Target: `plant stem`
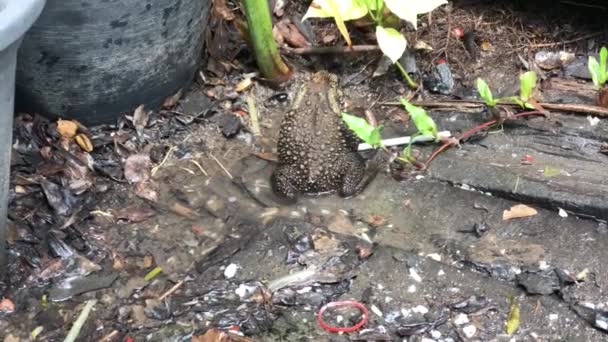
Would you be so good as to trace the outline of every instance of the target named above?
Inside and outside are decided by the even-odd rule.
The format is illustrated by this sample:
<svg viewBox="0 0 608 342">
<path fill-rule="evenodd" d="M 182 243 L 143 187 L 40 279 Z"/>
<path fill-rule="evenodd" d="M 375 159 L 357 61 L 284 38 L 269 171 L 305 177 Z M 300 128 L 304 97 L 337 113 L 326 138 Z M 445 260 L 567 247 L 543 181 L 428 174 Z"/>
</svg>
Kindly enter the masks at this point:
<svg viewBox="0 0 608 342">
<path fill-rule="evenodd" d="M 498 121 L 492 120 L 487 122 L 486 122 L 464 132 L 458 139 L 459 141 L 468 137 L 484 129 L 493 125 Z M 451 142 L 446 142 L 436 150 L 431 155 L 424 164 L 426 169 L 431 161 L 441 152 L 450 146 L 451 146 Z M 527 116 L 532 115 L 545 115 L 539 111 L 530 111 L 526 112 L 519 113 L 514 115 L 515 118 Z"/>
<path fill-rule="evenodd" d="M 267 79 L 275 81 L 286 78 L 290 75 L 290 69 L 283 61 L 278 51 L 276 43 L 272 34 L 272 23 L 269 6 L 267 0 L 242 0 L 243 5 L 248 25 L 249 34 L 258 66 L 263 76 Z"/>
<path fill-rule="evenodd" d="M 400 61 L 396 61 L 395 64 L 402 74 L 406 80 L 408 85 L 411 89 L 417 89 L 418 87 L 418 85 L 412 79 L 406 71 L 399 62 Z"/>
</svg>

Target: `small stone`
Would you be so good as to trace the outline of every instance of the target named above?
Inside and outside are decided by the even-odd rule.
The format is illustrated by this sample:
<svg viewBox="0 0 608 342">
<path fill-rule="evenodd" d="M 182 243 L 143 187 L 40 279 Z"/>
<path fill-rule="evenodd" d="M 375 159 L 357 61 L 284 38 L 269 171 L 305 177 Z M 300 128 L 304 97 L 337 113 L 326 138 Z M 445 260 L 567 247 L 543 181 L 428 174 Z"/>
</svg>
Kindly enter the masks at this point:
<svg viewBox="0 0 608 342">
<path fill-rule="evenodd" d="M 473 325 L 468 325 L 463 328 L 463 332 L 467 338 L 470 338 L 474 336 L 476 332 L 476 327 Z"/>
<path fill-rule="evenodd" d="M 422 282 L 422 278 L 421 277 L 414 268 L 410 268 L 409 270 L 409 274 L 411 278 L 417 282 Z"/>
<path fill-rule="evenodd" d="M 415 285 L 410 285 L 407 290 L 408 293 L 415 293 L 417 289 Z"/>
<path fill-rule="evenodd" d="M 550 314 L 549 316 L 549 320 L 552 321 L 556 320 L 558 319 L 558 315 L 556 314 Z"/>
<path fill-rule="evenodd" d="M 459 326 L 470 322 L 467 315 L 463 313 L 459 313 L 455 318 L 453 322 L 454 322 L 454 324 Z"/>
<path fill-rule="evenodd" d="M 426 307 L 422 305 L 418 305 L 412 309 L 412 311 L 417 313 L 424 314 L 428 313 L 429 309 Z"/>
<path fill-rule="evenodd" d="M 236 274 L 238 269 L 238 267 L 236 264 L 232 263 L 228 265 L 224 271 L 224 274 L 225 278 L 229 279 L 233 278 Z"/>
<path fill-rule="evenodd" d="M 434 339 L 438 339 L 442 336 L 441 332 L 436 330 L 432 330 L 430 333 L 431 335 Z"/>
<path fill-rule="evenodd" d="M 132 306 L 131 307 L 131 314 L 130 316 L 136 326 L 141 326 L 145 325 L 145 324 L 148 319 L 145 313 L 145 309 L 144 306 L 140 305 L 134 305 Z"/>
</svg>

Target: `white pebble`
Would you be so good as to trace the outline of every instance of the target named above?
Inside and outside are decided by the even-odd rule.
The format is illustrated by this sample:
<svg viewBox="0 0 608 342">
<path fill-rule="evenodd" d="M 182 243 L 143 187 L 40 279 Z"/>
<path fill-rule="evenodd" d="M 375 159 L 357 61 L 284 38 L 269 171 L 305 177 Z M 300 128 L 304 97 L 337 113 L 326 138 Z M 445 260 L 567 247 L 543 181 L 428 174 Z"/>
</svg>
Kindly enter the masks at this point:
<svg viewBox="0 0 608 342">
<path fill-rule="evenodd" d="M 539 262 L 539 269 L 544 270 L 548 269 L 550 267 L 548 263 L 546 261 L 542 260 L 540 261 Z"/>
<path fill-rule="evenodd" d="M 476 327 L 473 325 L 468 325 L 463 328 L 463 332 L 467 338 L 470 338 L 474 336 L 476 332 Z"/>
<path fill-rule="evenodd" d="M 232 263 L 228 265 L 224 271 L 224 274 L 225 278 L 229 279 L 234 277 L 236 275 L 238 267 L 236 264 Z"/>
<path fill-rule="evenodd" d="M 470 322 L 469 321 L 467 314 L 461 313 L 457 315 L 454 320 L 454 324 L 459 326 Z"/>
<path fill-rule="evenodd" d="M 564 218 L 568 217 L 568 213 L 564 210 L 565 209 L 559 208 L 558 215 L 563 218 Z"/>
<path fill-rule="evenodd" d="M 554 321 L 552 320 L 556 320 L 558 319 L 558 315 L 556 314 L 550 314 L 549 316 L 549 320 Z"/>
<path fill-rule="evenodd" d="M 417 289 L 416 290 L 416 286 L 412 284 L 412 285 L 409 286 L 407 290 L 408 293 L 415 293 Z"/>
<path fill-rule="evenodd" d="M 599 328 L 604 330 L 608 330 L 608 323 L 606 321 L 600 320 L 596 320 L 595 323 L 595 325 Z"/>
<path fill-rule="evenodd" d="M 385 299 L 385 303 L 389 303 L 394 299 L 388 296 L 386 296 Z"/>
<path fill-rule="evenodd" d="M 424 314 L 428 313 L 428 308 L 422 305 L 418 305 L 412 309 L 412 311 L 417 313 Z"/>
<path fill-rule="evenodd" d="M 382 317 L 383 315 L 382 311 L 375 305 L 372 304 L 371 307 L 372 312 L 376 314 L 377 316 Z"/>
<path fill-rule="evenodd" d="M 442 334 L 441 333 L 441 332 L 436 330 L 432 330 L 430 333 L 433 338 L 436 339 L 440 338 Z"/>
<path fill-rule="evenodd" d="M 410 268 L 409 270 L 409 274 L 411 278 L 417 282 L 422 282 L 422 278 L 421 277 L 414 268 Z"/>
<path fill-rule="evenodd" d="M 436 261 L 441 261 L 441 255 L 440 255 L 437 253 L 431 253 L 426 256 Z"/>
<path fill-rule="evenodd" d="M 588 116 L 587 118 L 589 122 L 590 125 L 592 126 L 596 126 L 600 121 L 601 120 L 597 117 Z"/>
<path fill-rule="evenodd" d="M 446 274 L 445 273 L 442 269 L 440 269 L 437 274 L 438 276 L 442 276 Z"/>
</svg>

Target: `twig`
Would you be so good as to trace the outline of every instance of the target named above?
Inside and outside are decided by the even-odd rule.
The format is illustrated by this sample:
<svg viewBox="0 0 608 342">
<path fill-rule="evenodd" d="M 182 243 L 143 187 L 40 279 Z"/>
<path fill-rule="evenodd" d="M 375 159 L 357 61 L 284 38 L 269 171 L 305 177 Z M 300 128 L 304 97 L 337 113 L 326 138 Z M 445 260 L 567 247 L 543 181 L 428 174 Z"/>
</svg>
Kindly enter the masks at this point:
<svg viewBox="0 0 608 342">
<path fill-rule="evenodd" d="M 217 161 L 216 162 L 228 176 L 231 179 L 233 179 L 233 177 L 230 173 L 224 166 L 214 155 L 210 153 L 211 158 L 215 160 L 213 161 Z"/>
<path fill-rule="evenodd" d="M 74 342 L 78 336 L 92 309 L 97 302 L 96 298 L 88 301 L 70 330 L 67 336 L 63 342 Z"/>
<path fill-rule="evenodd" d="M 340 54 L 347 53 L 368 52 L 372 52 L 381 51 L 377 45 L 356 45 L 351 47 L 332 46 L 328 47 L 321 47 L 317 46 L 313 47 L 293 48 L 284 47 L 280 50 L 287 54 L 299 55 L 322 54 Z"/>
<path fill-rule="evenodd" d="M 117 330 L 115 330 L 113 331 L 107 335 L 103 337 L 100 341 L 101 342 L 108 342 L 110 341 L 119 334 L 119 331 Z"/>
<path fill-rule="evenodd" d="M 165 298 L 173 293 L 177 290 L 184 284 L 184 280 L 181 280 L 159 297 L 158 300 L 161 301 L 165 299 Z"/>
<path fill-rule="evenodd" d="M 520 47 L 519 49 L 528 48 L 536 48 L 549 47 L 574 43 L 583 40 L 595 37 L 600 35 L 604 33 L 602 32 L 597 32 L 589 34 L 577 38 L 565 41 L 548 43 L 536 44 L 528 45 Z"/>
<path fill-rule="evenodd" d="M 159 165 L 155 166 L 152 170 L 151 175 L 154 176 L 158 171 L 166 162 L 171 155 L 173 151 L 176 147 L 174 146 L 172 146 L 166 154 L 165 156 Z"/>
<path fill-rule="evenodd" d="M 539 103 L 542 108 L 587 115 L 592 114 L 602 117 L 608 117 L 608 108 L 590 105 L 580 104 L 570 104 L 548 103 Z M 466 100 L 450 100 L 446 101 L 414 101 L 413 104 L 419 106 L 429 107 L 466 108 L 480 108 L 485 106 L 484 101 Z M 499 105 L 518 107 L 520 105 L 513 103 L 500 102 Z M 393 105 L 398 106 L 402 103 L 396 102 L 385 102 L 381 105 Z"/>
<path fill-rule="evenodd" d="M 251 119 L 251 129 L 254 136 L 260 136 L 261 132 L 258 117 L 259 119 L 257 108 L 253 96 L 249 95 L 248 95 L 246 99 L 248 108 L 249 115 Z"/>
<path fill-rule="evenodd" d="M 190 162 L 197 166 L 202 173 L 206 176 L 208 177 L 208 174 L 200 164 L 195 160 L 190 160 Z"/>
</svg>

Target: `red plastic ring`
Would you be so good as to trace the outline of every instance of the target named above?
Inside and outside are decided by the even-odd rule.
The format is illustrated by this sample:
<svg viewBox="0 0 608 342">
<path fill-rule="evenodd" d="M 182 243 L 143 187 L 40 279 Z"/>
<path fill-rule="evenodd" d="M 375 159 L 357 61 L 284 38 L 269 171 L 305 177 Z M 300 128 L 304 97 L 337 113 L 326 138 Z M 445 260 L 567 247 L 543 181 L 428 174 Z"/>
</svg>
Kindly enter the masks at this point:
<svg viewBox="0 0 608 342">
<path fill-rule="evenodd" d="M 359 329 L 367 322 L 369 314 L 367 309 L 362 303 L 355 301 L 349 300 L 341 301 L 331 302 L 324 305 L 319 311 L 317 315 L 317 320 L 319 325 L 324 329 L 329 332 L 336 333 L 346 333 L 355 331 Z M 331 308 L 340 307 L 344 306 L 350 306 L 354 307 L 358 309 L 362 312 L 362 319 L 356 324 L 352 326 L 348 327 L 343 327 L 333 326 L 326 323 L 323 318 L 323 315 L 327 309 Z"/>
</svg>

